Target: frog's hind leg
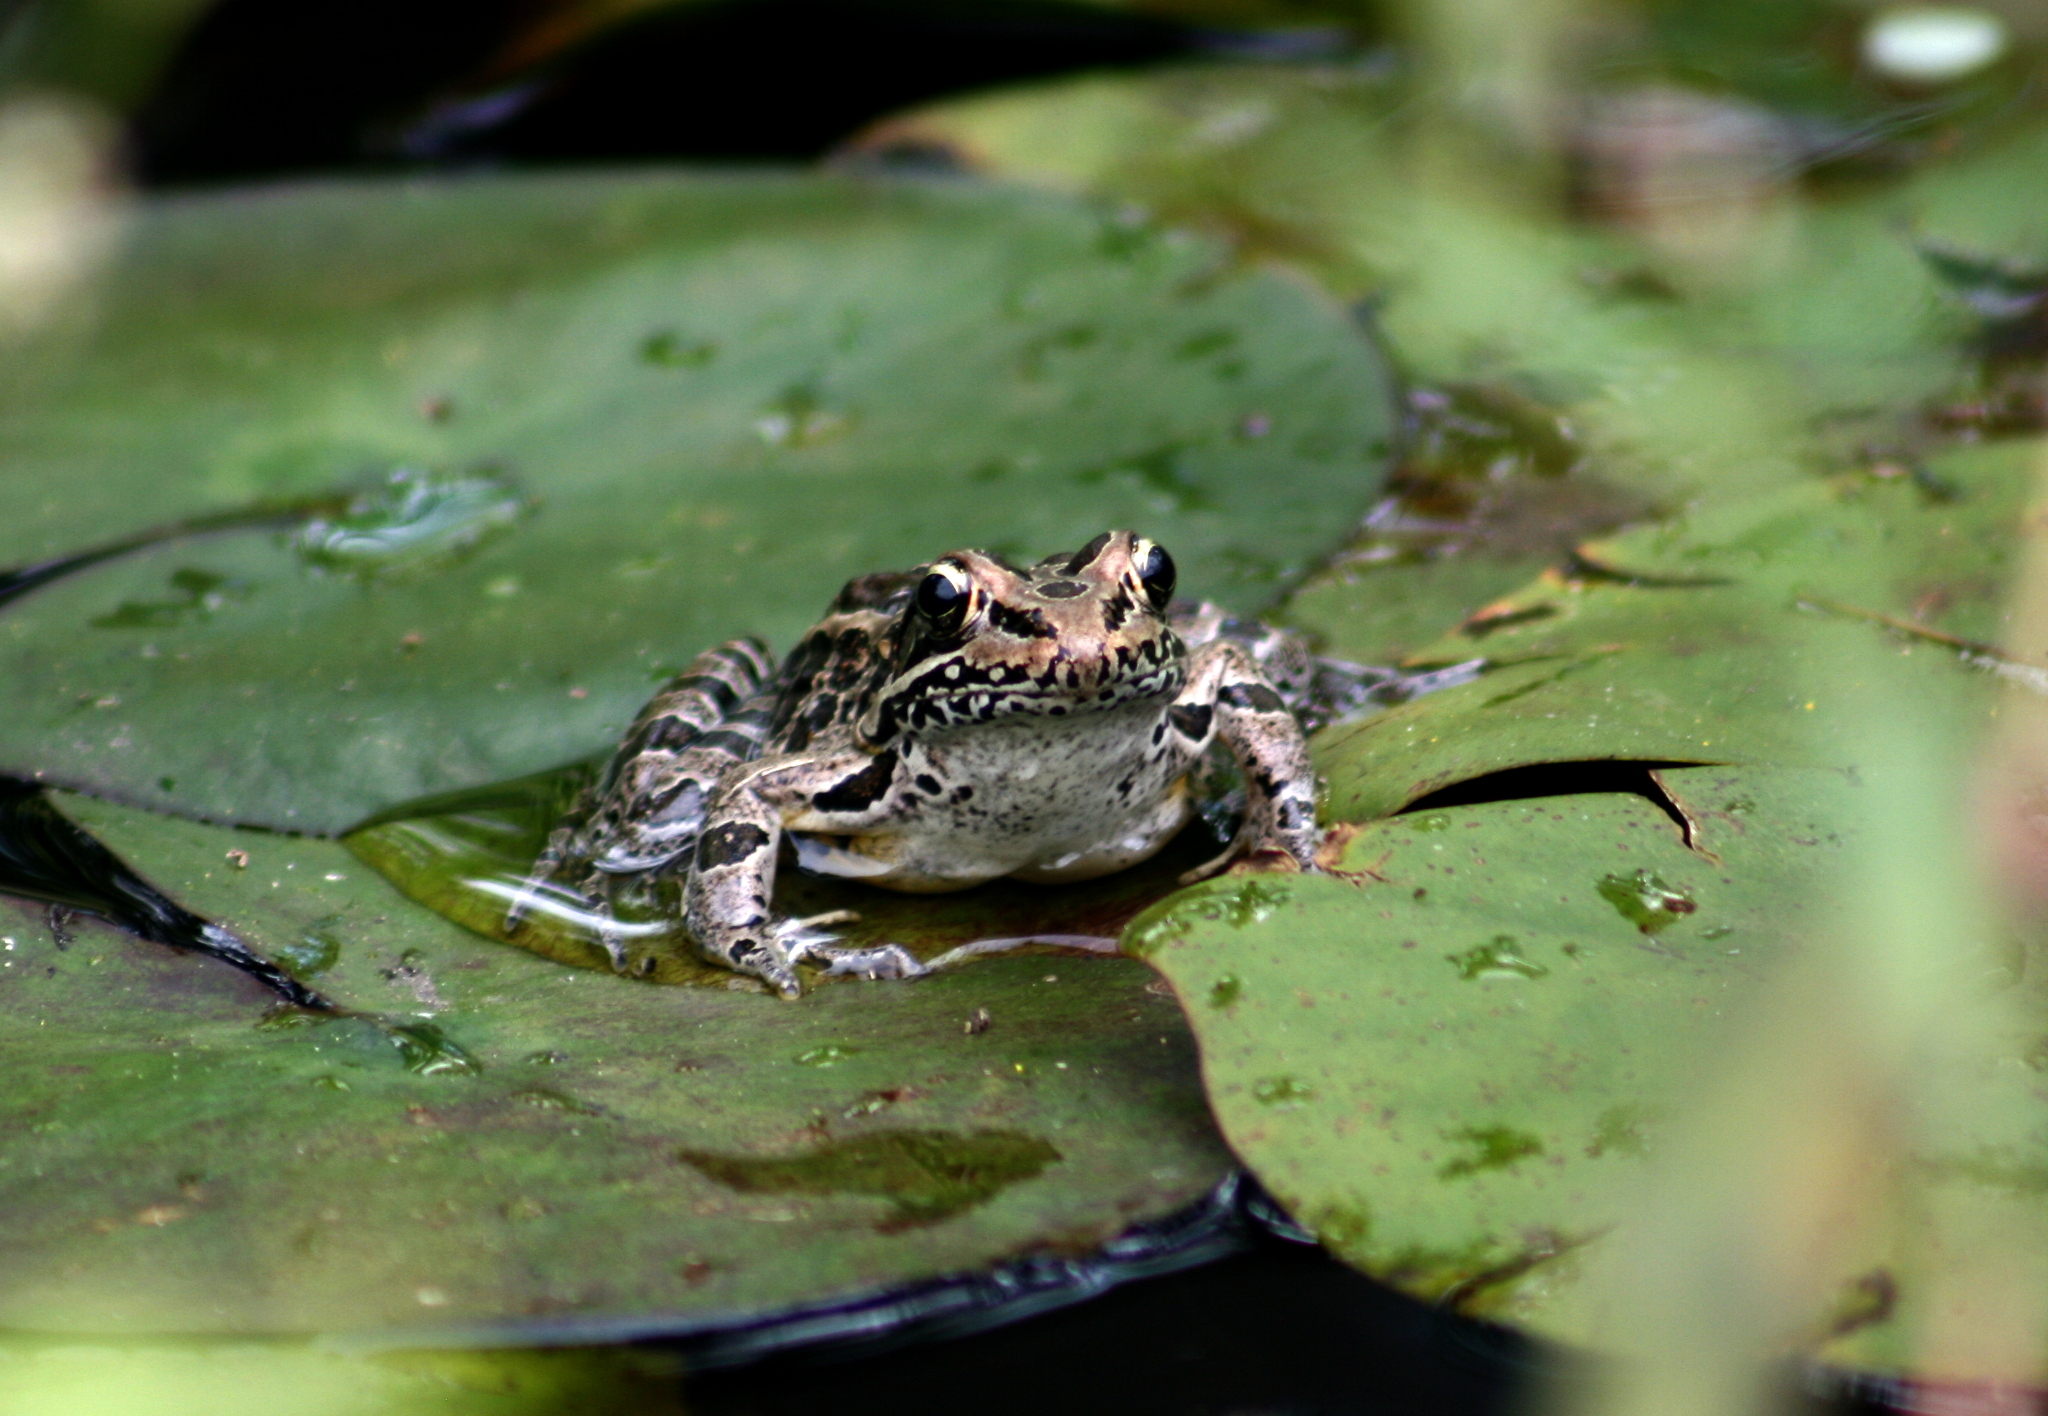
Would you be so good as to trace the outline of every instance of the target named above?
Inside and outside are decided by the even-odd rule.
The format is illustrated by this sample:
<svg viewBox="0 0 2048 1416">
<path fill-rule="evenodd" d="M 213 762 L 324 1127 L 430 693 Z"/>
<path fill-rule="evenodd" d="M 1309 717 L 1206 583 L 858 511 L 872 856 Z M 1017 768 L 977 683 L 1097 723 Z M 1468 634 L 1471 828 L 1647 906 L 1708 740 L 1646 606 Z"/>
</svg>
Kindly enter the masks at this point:
<svg viewBox="0 0 2048 1416">
<path fill-rule="evenodd" d="M 769 716 L 763 693 L 775 669 L 764 643 L 751 637 L 733 640 L 705 652 L 664 683 L 638 715 L 598 779 L 565 813 L 510 903 L 503 926 L 507 935 L 517 932 L 550 883 L 567 864 L 580 863 L 586 870 L 576 889 L 591 904 L 608 906 L 612 897 L 605 882 L 615 875 L 656 871 L 688 856 L 702 823 L 702 802 L 721 774 L 734 761 L 757 756 Z M 606 947 L 616 963 L 620 956 L 615 933 Z"/>
</svg>

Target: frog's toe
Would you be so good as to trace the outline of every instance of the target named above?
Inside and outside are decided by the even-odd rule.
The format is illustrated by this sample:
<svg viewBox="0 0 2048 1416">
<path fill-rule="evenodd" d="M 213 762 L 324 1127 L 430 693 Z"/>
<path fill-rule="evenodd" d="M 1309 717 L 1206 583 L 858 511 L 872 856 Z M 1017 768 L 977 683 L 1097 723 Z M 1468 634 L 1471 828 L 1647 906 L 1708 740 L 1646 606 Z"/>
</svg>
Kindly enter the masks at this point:
<svg viewBox="0 0 2048 1416">
<path fill-rule="evenodd" d="M 781 946 L 781 941 L 766 942 L 755 939 L 742 939 L 720 953 L 724 961 L 736 971 L 759 978 L 787 1001 L 801 997 L 802 986 L 793 966 L 794 954 Z"/>
<path fill-rule="evenodd" d="M 852 975 L 871 980 L 897 980 L 922 976 L 930 970 L 901 944 L 890 943 L 866 948 L 851 948 L 816 946 L 806 951 L 805 958 L 823 966 L 827 975 Z"/>
</svg>

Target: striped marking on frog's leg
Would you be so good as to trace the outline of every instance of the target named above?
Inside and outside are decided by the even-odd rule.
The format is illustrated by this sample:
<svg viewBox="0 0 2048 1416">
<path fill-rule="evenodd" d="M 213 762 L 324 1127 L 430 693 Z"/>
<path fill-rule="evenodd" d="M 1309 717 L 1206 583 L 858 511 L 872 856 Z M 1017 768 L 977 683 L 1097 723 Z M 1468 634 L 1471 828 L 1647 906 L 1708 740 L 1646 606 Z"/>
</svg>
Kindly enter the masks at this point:
<svg viewBox="0 0 2048 1416">
<path fill-rule="evenodd" d="M 698 838 L 685 894 L 685 926 L 701 951 L 713 961 L 762 979 L 786 1000 L 799 997 L 803 989 L 794 965 L 808 961 L 835 973 L 854 973 L 871 978 L 906 978 L 926 971 L 909 951 L 896 944 L 859 948 L 841 947 L 814 928 L 826 919 L 794 920 L 776 916 L 772 904 L 784 817 L 828 812 L 849 826 L 863 824 L 886 811 L 896 785 L 896 753 L 847 753 L 841 772 L 833 773 L 826 762 L 794 756 L 766 763 L 724 786 L 708 807 L 706 828 Z"/>
<path fill-rule="evenodd" d="M 536 894 L 569 865 L 585 866 L 575 888 L 594 899 L 602 896 L 603 875 L 653 872 L 687 856 L 702 823 L 703 802 L 733 764 L 758 753 L 760 739 L 753 732 L 774 667 L 764 643 L 743 637 L 707 651 L 665 683 L 639 714 L 598 780 L 568 812 L 552 833 L 507 912 L 504 929 L 514 933 L 534 906 Z M 736 737 L 754 745 L 744 756 L 735 756 L 732 740 L 718 736 L 733 719 L 744 718 Z"/>
<path fill-rule="evenodd" d="M 1206 748 L 1212 734 L 1226 742 L 1244 775 L 1248 800 L 1244 822 L 1228 848 L 1219 856 L 1181 877 L 1184 884 L 1215 874 L 1242 854 L 1272 850 L 1283 852 L 1303 871 L 1317 871 L 1315 854 L 1322 835 L 1316 823 L 1316 779 L 1302 730 L 1278 691 L 1264 677 L 1250 653 L 1234 642 L 1218 639 L 1197 652 L 1191 661 L 1188 686 L 1167 712 L 1168 722 L 1198 750 Z"/>
</svg>

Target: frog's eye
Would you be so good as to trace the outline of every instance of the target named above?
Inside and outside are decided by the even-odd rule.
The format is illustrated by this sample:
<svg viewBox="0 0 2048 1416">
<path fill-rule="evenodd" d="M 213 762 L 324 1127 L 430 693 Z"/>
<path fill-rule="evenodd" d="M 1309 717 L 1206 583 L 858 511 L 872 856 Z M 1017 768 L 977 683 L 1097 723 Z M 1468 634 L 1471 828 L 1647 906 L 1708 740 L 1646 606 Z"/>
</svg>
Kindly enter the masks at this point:
<svg viewBox="0 0 2048 1416">
<path fill-rule="evenodd" d="M 1155 610 L 1163 611 L 1171 600 L 1176 584 L 1176 568 L 1170 555 L 1161 546 L 1140 537 L 1133 547 L 1132 564 L 1149 599 Z"/>
<path fill-rule="evenodd" d="M 933 567 L 917 588 L 915 602 L 917 610 L 933 629 L 944 635 L 958 630 L 964 621 L 969 602 L 970 583 L 965 571 L 954 565 L 942 562 Z"/>
</svg>

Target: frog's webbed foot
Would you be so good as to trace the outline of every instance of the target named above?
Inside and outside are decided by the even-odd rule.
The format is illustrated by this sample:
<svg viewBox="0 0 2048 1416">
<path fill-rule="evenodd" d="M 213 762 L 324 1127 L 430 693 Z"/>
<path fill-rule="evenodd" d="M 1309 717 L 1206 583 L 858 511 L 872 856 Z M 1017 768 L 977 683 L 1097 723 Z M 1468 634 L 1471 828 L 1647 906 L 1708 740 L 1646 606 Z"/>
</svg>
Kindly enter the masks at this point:
<svg viewBox="0 0 2048 1416">
<path fill-rule="evenodd" d="M 784 999 L 795 1000 L 804 992 L 795 966 L 801 962 L 821 966 L 828 975 L 853 975 L 868 979 L 902 979 L 920 976 L 929 971 L 909 950 L 895 943 L 861 947 L 840 946 L 824 927 L 858 918 L 852 910 L 835 912 L 777 922 L 768 940 L 755 943 L 751 951 L 742 951 L 731 960 L 734 967 L 762 978 Z"/>
<path fill-rule="evenodd" d="M 1306 865 L 1285 849 L 1275 845 L 1256 846 L 1242 836 L 1224 852 L 1179 876 L 1175 884 L 1185 887 L 1214 877 L 1229 869 L 1234 873 L 1327 873 L 1319 860 Z"/>
</svg>

